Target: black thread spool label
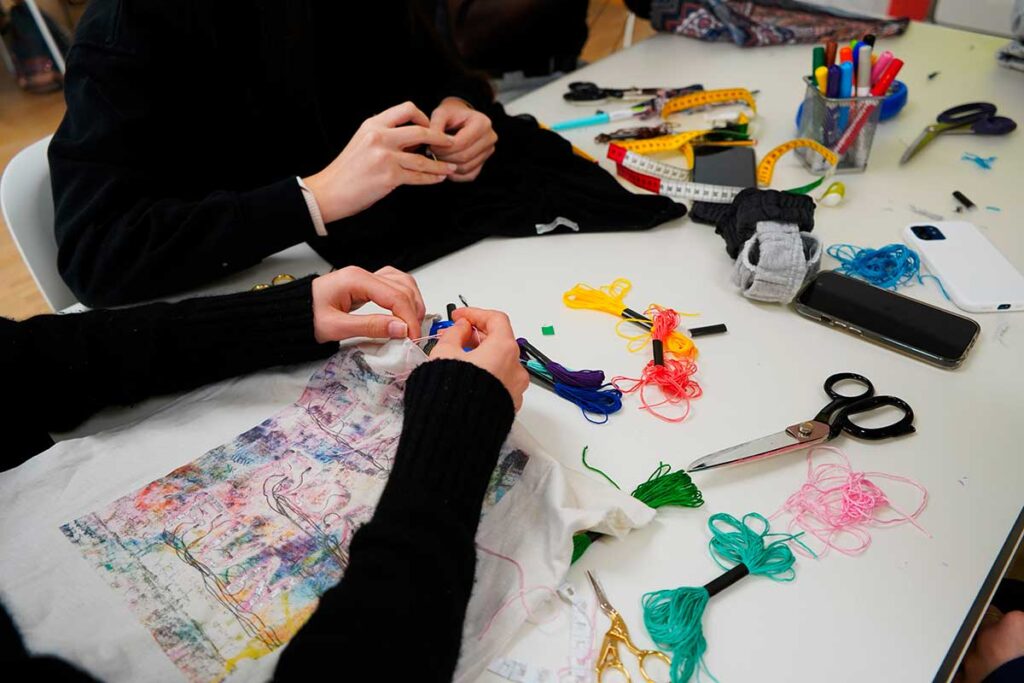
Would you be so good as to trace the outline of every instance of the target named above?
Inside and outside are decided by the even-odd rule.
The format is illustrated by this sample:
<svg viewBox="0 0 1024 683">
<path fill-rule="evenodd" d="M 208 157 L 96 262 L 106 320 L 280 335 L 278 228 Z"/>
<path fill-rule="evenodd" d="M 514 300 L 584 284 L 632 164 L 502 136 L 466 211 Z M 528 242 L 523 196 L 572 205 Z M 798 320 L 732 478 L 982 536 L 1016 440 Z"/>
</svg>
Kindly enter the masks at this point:
<svg viewBox="0 0 1024 683">
<path fill-rule="evenodd" d="M 652 342 L 653 353 L 654 357 L 654 363 L 660 366 L 664 366 L 664 357 L 663 344 L 661 340 L 655 339 Z"/>
<path fill-rule="evenodd" d="M 704 586 L 710 598 L 732 585 L 749 574 L 749 569 L 745 564 L 740 563 Z"/>
</svg>

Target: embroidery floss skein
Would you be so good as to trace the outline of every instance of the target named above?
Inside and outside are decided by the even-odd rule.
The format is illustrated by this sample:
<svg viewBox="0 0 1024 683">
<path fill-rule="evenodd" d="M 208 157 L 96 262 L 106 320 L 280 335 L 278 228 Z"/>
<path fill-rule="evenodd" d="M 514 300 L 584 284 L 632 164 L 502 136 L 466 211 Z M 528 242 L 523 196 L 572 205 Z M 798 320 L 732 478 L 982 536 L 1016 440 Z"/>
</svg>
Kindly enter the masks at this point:
<svg viewBox="0 0 1024 683">
<path fill-rule="evenodd" d="M 646 481 L 638 485 L 631 493 L 633 497 L 654 509 L 671 506 L 696 508 L 702 506 L 704 502 L 700 491 L 685 471 L 679 470 L 672 472 L 671 466 L 660 461 L 658 468 L 650 475 Z M 573 553 L 571 562 L 575 563 L 592 544 L 596 540 L 605 534 L 593 531 L 579 532 L 573 536 Z M 582 463 L 585 468 L 600 475 L 617 489 L 621 490 L 618 484 L 602 470 L 589 464 L 586 458 L 588 447 L 584 447 L 581 457 Z"/>
<path fill-rule="evenodd" d="M 609 384 L 596 388 L 590 388 L 575 386 L 570 386 L 554 380 L 549 372 L 537 361 L 520 359 L 521 363 L 527 370 L 531 377 L 541 385 L 557 395 L 579 407 L 585 418 L 593 424 L 603 424 L 607 422 L 610 414 L 617 412 L 622 408 L 621 391 Z M 593 419 L 590 415 L 597 415 L 604 419 Z"/>
<path fill-rule="evenodd" d="M 740 520 L 728 514 L 720 513 L 711 516 L 707 522 L 712 535 L 709 546 L 713 560 L 726 572 L 702 587 L 687 587 L 649 592 L 642 597 L 645 625 L 656 645 L 672 654 L 670 676 L 672 683 L 686 683 L 696 673 L 706 673 L 713 678 L 703 659 L 708 646 L 702 631 L 702 617 L 710 598 L 749 574 L 765 576 L 775 581 L 786 582 L 795 579 L 795 556 L 787 543 L 794 541 L 801 546 L 800 534 L 769 533 L 769 521 L 761 514 L 750 512 Z M 766 538 L 779 537 L 767 544 Z M 753 528 L 752 523 L 757 523 L 761 529 Z"/>
<path fill-rule="evenodd" d="M 517 342 L 520 347 L 520 356 L 527 359 L 532 358 L 539 363 L 551 378 L 555 381 L 568 386 L 597 389 L 605 385 L 605 375 L 603 371 L 589 370 L 569 370 L 560 364 L 553 361 L 535 347 L 526 338 L 518 338 Z"/>
<path fill-rule="evenodd" d="M 878 249 L 865 248 L 845 243 L 828 246 L 827 253 L 840 263 L 838 270 L 844 274 L 862 279 L 878 287 L 894 290 L 901 286 L 908 285 L 914 278 L 923 286 L 925 278 L 933 279 L 938 285 L 944 297 L 949 301 L 949 297 L 939 279 L 932 275 L 920 273 L 920 257 L 914 250 L 903 244 L 895 243 L 886 245 Z"/>
<path fill-rule="evenodd" d="M 860 554 L 869 547 L 871 540 L 869 529 L 873 527 L 891 527 L 909 523 L 930 536 L 916 521 L 923 512 L 928 502 L 928 492 L 921 484 L 909 478 L 878 472 L 857 472 L 853 470 L 846 455 L 837 447 L 819 446 L 809 450 L 807 456 L 807 480 L 770 518 L 774 519 L 785 512 L 793 516 L 788 528 L 798 527 L 821 542 L 825 547 L 817 556 L 824 557 L 830 549 L 852 556 Z M 883 479 L 907 484 L 921 492 L 921 500 L 916 509 L 908 514 L 895 506 L 886 494 L 875 482 Z M 838 456 L 838 462 L 814 462 L 817 451 L 828 452 Z M 896 516 L 882 516 L 887 508 Z"/>
<path fill-rule="evenodd" d="M 654 359 L 645 366 L 639 379 L 619 376 L 612 379 L 612 384 L 625 394 L 638 392 L 642 409 L 667 422 L 683 422 L 690 412 L 690 401 L 701 396 L 702 391 L 698 383 L 692 379 L 697 370 L 696 364 L 691 358 L 671 359 L 664 358 L 664 346 L 679 322 L 679 313 L 653 304 L 646 312 L 653 320 L 648 338 L 652 343 Z M 673 417 L 664 414 L 655 409 L 661 406 L 683 404 L 682 414 Z M 648 403 L 646 389 L 651 386 L 658 387 L 664 399 L 656 403 Z"/>
<path fill-rule="evenodd" d="M 603 311 L 649 330 L 652 324 L 650 319 L 626 306 L 624 299 L 633 286 L 626 278 L 618 278 L 609 285 L 597 288 L 580 282 L 563 294 L 563 303 L 570 308 Z M 665 340 L 665 349 L 676 356 L 692 358 L 697 357 L 697 349 L 690 338 L 678 331 L 674 330 Z"/>
</svg>

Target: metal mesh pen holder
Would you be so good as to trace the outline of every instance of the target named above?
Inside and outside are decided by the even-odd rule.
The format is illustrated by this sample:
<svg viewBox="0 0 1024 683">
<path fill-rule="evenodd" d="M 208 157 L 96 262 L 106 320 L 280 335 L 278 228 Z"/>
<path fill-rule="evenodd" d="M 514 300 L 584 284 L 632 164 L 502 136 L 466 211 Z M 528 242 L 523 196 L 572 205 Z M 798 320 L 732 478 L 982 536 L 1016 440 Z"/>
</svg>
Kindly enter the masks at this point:
<svg viewBox="0 0 1024 683">
<path fill-rule="evenodd" d="M 828 98 L 821 94 L 814 79 L 805 76 L 806 90 L 799 123 L 799 137 L 813 139 L 829 149 L 835 150 L 842 137 L 862 115 L 867 114 L 867 118 L 845 153 L 839 156 L 836 172 L 860 172 L 866 169 L 873 140 L 879 120 L 882 102 L 886 96 L 849 98 Z M 829 167 L 819 154 L 808 148 L 798 148 L 796 152 L 808 170 L 816 174 L 824 174 Z"/>
</svg>

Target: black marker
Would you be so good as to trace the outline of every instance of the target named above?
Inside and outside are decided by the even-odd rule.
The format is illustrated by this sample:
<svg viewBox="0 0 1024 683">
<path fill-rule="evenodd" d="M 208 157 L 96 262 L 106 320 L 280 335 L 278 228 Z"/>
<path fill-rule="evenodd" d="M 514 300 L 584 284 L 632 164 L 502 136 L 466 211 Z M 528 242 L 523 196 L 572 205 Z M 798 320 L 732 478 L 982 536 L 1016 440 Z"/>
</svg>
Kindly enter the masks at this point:
<svg viewBox="0 0 1024 683">
<path fill-rule="evenodd" d="M 452 316 L 457 307 L 454 303 L 447 303 L 447 318 L 449 322 L 454 322 Z"/>
<path fill-rule="evenodd" d="M 976 205 L 968 198 L 962 193 L 958 191 L 954 191 L 952 194 L 955 199 L 962 205 L 964 209 L 969 210 L 976 208 Z"/>
</svg>

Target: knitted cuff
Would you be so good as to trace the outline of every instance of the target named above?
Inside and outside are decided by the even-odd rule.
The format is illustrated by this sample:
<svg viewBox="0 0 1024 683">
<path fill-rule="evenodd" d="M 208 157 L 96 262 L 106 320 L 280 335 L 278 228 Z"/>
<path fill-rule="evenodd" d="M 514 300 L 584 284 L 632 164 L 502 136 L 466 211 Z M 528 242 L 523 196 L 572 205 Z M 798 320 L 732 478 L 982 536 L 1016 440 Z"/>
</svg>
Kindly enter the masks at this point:
<svg viewBox="0 0 1024 683">
<path fill-rule="evenodd" d="M 733 280 L 745 297 L 761 301 L 787 303 L 793 300 L 805 282 L 816 274 L 820 266 L 821 246 L 817 238 L 810 234 L 800 232 L 796 225 L 767 221 L 757 222 L 755 235 L 746 243 L 736 262 Z"/>
<path fill-rule="evenodd" d="M 815 205 L 812 199 L 805 195 L 796 195 L 785 192 L 748 188 L 738 193 L 731 206 L 731 210 L 725 212 L 717 223 L 716 230 L 726 242 L 727 251 L 731 258 L 736 258 L 746 242 L 754 235 L 758 222 L 765 221 L 794 224 L 802 231 L 809 232 L 813 230 Z"/>
<path fill-rule="evenodd" d="M 475 529 L 479 519 L 483 497 L 501 447 L 511 427 L 515 414 L 510 394 L 497 378 L 471 363 L 445 359 L 426 362 L 410 375 L 406 387 L 403 429 L 389 483 L 395 482 L 395 486 L 407 486 L 411 482 L 420 488 L 431 490 L 438 498 L 438 504 L 450 506 L 471 529 Z"/>
</svg>

